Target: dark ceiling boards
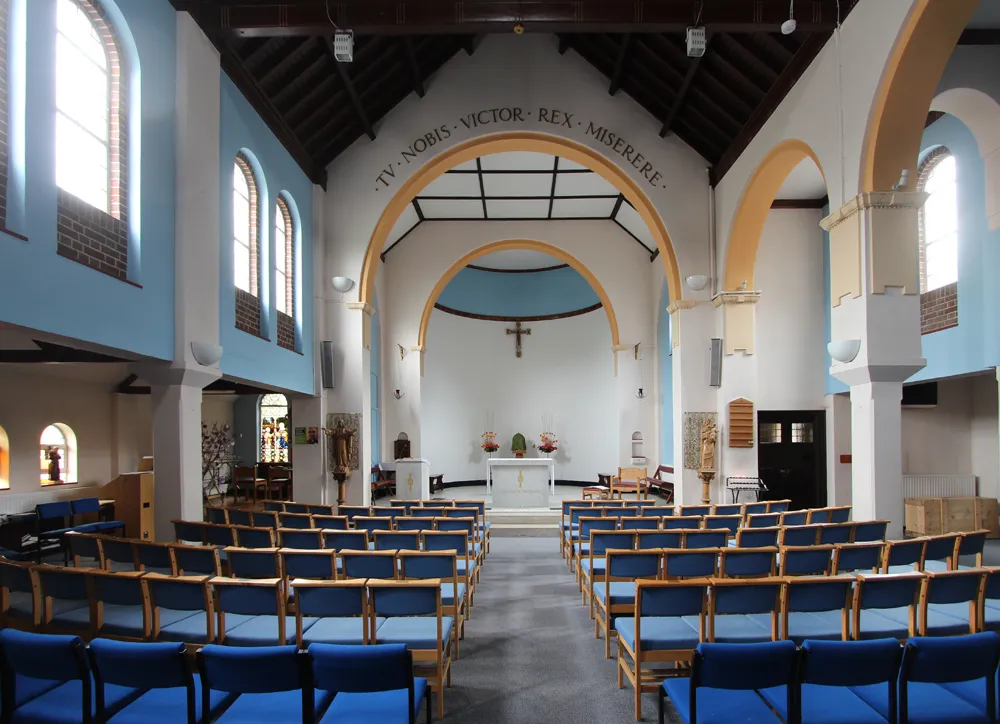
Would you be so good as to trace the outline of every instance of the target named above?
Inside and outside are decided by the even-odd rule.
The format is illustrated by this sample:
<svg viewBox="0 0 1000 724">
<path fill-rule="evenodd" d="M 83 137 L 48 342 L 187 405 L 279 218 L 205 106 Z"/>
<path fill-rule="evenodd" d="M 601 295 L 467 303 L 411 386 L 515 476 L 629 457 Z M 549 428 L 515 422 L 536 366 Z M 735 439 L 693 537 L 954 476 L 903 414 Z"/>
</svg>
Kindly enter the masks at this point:
<svg viewBox="0 0 1000 724">
<path fill-rule="evenodd" d="M 171 0 L 176 8 L 189 11 L 220 51 L 223 67 L 313 182 L 325 184 L 325 168 L 359 137 L 376 138 L 378 122 L 412 91 L 423 97 L 425 80 L 459 52 L 474 53 L 477 34 L 510 33 L 518 20 L 530 32 L 556 33 L 559 52 L 575 51 L 608 78 L 610 93 L 625 92 L 661 123 L 661 136 L 674 133 L 710 163 L 712 183 L 721 179 L 831 36 L 837 20 L 837 0 L 796 0 L 797 32 L 785 37 L 778 28 L 788 16 L 788 0 L 602 0 L 497 2 L 490 0 L 346 0 Z M 354 62 L 342 65 L 333 58 L 331 21 L 355 32 Z M 685 47 L 685 28 L 697 20 L 708 29 L 708 49 L 702 58 L 688 58 Z M 846 16 L 857 0 L 841 0 L 840 16 Z"/>
</svg>

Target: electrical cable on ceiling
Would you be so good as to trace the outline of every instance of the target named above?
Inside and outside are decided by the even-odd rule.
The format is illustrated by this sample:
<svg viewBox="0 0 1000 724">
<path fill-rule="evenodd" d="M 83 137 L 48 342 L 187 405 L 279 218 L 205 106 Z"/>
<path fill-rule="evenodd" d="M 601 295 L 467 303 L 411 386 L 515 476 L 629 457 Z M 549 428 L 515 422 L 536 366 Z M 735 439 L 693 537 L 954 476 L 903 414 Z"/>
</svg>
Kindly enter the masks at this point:
<svg viewBox="0 0 1000 724">
<path fill-rule="evenodd" d="M 327 17 L 330 23 L 335 30 L 339 30 L 339 26 L 335 23 L 331 14 L 329 6 L 329 0 L 324 0 L 324 5 Z"/>
</svg>

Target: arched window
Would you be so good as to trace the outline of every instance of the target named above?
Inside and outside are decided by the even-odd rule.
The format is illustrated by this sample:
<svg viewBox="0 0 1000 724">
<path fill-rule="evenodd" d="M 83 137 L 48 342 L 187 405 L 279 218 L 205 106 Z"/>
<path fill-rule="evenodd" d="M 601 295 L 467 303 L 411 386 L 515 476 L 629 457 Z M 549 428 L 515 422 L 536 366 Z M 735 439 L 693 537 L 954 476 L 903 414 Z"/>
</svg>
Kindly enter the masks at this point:
<svg viewBox="0 0 1000 724">
<path fill-rule="evenodd" d="M 121 161 L 120 147 L 121 83 L 121 64 L 112 34 L 94 6 L 86 0 L 57 0 L 56 77 L 56 181 L 61 189 L 116 218 L 120 217 Z"/>
<path fill-rule="evenodd" d="M 268 394 L 262 396 L 260 400 L 260 426 L 259 457 L 261 462 L 276 463 L 289 463 L 290 425 L 287 397 L 281 394 Z"/>
<path fill-rule="evenodd" d="M 40 481 L 43 486 L 77 482 L 77 459 L 76 437 L 71 428 L 63 423 L 54 423 L 44 429 L 40 438 Z"/>
<path fill-rule="evenodd" d="M 918 181 L 918 190 L 926 192 L 929 196 L 920 213 L 919 225 L 920 231 L 921 292 L 931 292 L 958 281 L 958 227 L 956 158 L 944 147 L 934 150 L 921 165 Z"/>
<path fill-rule="evenodd" d="M 10 454 L 9 439 L 4 429 L 0 426 L 0 490 L 6 490 L 10 488 L 10 475 L 9 470 Z"/>
<path fill-rule="evenodd" d="M 234 166 L 233 181 L 234 279 L 235 287 L 254 296 L 258 295 L 257 253 L 258 233 L 257 210 L 257 185 L 249 163 L 241 156 L 237 156 Z"/>
<path fill-rule="evenodd" d="M 275 212 L 275 284 L 277 300 L 277 310 L 294 318 L 294 223 L 290 213 L 288 205 L 280 195 L 277 200 Z"/>
</svg>

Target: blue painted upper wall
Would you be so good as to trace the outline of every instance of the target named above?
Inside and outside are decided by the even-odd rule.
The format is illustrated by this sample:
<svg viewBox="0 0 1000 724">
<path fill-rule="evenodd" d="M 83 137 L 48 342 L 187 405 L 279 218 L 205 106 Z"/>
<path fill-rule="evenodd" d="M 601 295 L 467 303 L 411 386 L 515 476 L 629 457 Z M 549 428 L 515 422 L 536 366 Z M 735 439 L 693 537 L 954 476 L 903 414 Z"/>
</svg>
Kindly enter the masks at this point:
<svg viewBox="0 0 1000 724">
<path fill-rule="evenodd" d="M 223 374 L 311 395 L 314 387 L 313 369 L 312 210 L 313 185 L 229 78 L 223 73 L 221 84 L 220 159 L 220 343 L 225 350 L 220 364 Z M 261 281 L 263 331 L 267 339 L 258 338 L 235 328 L 232 182 L 235 157 L 242 150 L 247 151 L 256 165 L 255 171 L 259 195 L 259 222 L 263 240 L 259 263 L 266 272 Z M 274 210 L 278 193 L 291 199 L 297 211 L 295 262 L 296 293 L 295 302 L 296 337 L 300 351 L 291 351 L 277 346 L 277 317 L 274 278 Z"/>
<path fill-rule="evenodd" d="M 438 298 L 438 303 L 449 308 L 473 314 L 504 317 L 530 317 L 563 314 L 591 307 L 600 303 L 600 299 L 586 280 L 574 269 L 568 266 L 550 270 L 518 273 L 510 273 L 464 268 L 450 281 Z"/>
<path fill-rule="evenodd" d="M 23 117 L 11 126 L 23 128 L 23 142 L 14 134 L 11 142 L 24 146 L 12 148 L 11 179 L 8 189 L 8 224 L 13 232 L 28 237 L 28 242 L 0 232 L 0 320 L 153 358 L 172 359 L 174 318 L 175 98 L 175 11 L 167 0 L 101 0 L 129 69 L 130 202 L 129 213 L 133 242 L 138 242 L 139 259 L 129 258 L 136 286 L 117 280 L 56 254 L 55 113 L 55 0 L 12 0 L 11 57 L 11 89 L 23 88 Z M 12 98 L 12 113 L 21 113 L 20 102 Z"/>
</svg>

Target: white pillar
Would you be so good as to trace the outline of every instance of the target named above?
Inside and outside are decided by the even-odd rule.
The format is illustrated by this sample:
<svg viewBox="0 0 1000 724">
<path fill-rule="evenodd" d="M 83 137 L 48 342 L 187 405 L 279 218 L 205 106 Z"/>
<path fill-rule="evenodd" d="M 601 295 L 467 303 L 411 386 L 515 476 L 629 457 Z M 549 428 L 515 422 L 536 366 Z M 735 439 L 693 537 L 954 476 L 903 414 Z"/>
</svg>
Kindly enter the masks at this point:
<svg viewBox="0 0 1000 724">
<path fill-rule="evenodd" d="M 723 356 L 721 368 L 721 384 L 717 392 L 718 434 L 716 453 L 718 473 L 714 485 L 713 502 L 730 502 L 724 482 L 727 476 L 754 477 L 758 475 L 756 428 L 758 373 L 757 357 L 755 353 L 755 306 L 760 297 L 760 291 L 720 292 L 714 299 L 716 310 L 716 327 L 723 341 Z M 754 415 L 753 448 L 729 448 L 729 404 L 736 399 L 744 399 L 753 403 Z"/>
<path fill-rule="evenodd" d="M 851 443 L 851 399 L 844 395 L 825 395 L 826 419 L 827 463 L 827 504 L 833 506 L 852 505 L 851 470 L 853 465 L 849 462 L 842 462 L 842 456 L 846 456 L 849 461 L 852 452 Z"/>
<path fill-rule="evenodd" d="M 901 433 L 901 411 L 902 381 L 887 381 L 851 385 L 852 456 L 852 502 L 854 518 L 858 520 L 891 520 L 888 532 L 889 538 L 901 538 L 903 517 Z"/>
</svg>

